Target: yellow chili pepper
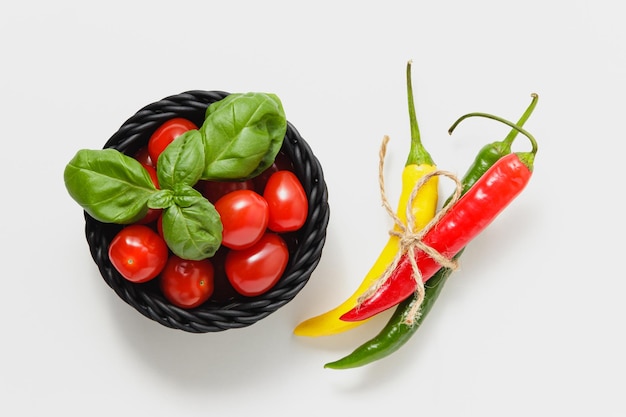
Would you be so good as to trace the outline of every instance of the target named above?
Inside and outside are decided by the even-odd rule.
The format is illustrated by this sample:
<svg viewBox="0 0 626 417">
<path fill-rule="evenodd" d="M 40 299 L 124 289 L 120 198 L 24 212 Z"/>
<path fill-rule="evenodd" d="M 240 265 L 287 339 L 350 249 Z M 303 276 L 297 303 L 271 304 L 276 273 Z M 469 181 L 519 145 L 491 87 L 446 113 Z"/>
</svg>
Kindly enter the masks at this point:
<svg viewBox="0 0 626 417">
<path fill-rule="evenodd" d="M 299 324 L 294 330 L 294 335 L 313 337 L 332 335 L 352 329 L 368 321 L 349 322 L 340 320 L 340 316 L 357 306 L 358 300 L 385 271 L 397 255 L 400 248 L 400 240 L 398 236 L 391 235 L 376 261 L 354 293 L 340 305 L 324 313 L 306 320 Z M 403 224 L 406 224 L 406 209 L 411 193 L 418 182 L 427 174 L 437 169 L 431 156 L 422 145 L 415 110 L 412 90 L 411 73 L 411 60 L 407 65 L 407 83 L 410 123 L 411 127 L 411 143 L 409 155 L 402 173 L 402 186 L 396 214 Z M 419 230 L 426 226 L 435 215 L 438 202 L 438 179 L 435 175 L 421 187 L 414 200 L 411 208 L 415 221 L 415 231 Z"/>
</svg>

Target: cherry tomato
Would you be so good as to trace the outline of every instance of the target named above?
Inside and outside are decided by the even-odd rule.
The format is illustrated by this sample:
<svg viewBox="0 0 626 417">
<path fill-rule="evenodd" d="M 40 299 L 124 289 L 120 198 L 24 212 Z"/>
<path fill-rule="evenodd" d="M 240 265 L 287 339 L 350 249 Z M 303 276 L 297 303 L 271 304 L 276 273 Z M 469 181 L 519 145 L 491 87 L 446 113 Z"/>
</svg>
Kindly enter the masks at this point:
<svg viewBox="0 0 626 417">
<path fill-rule="evenodd" d="M 288 249 L 283 239 L 277 234 L 268 232 L 252 247 L 241 250 L 232 250 L 226 255 L 225 264 L 225 269 L 228 280 L 237 292 L 245 296 L 255 296 L 265 293 L 277 283 L 285 270 L 289 257 Z"/>
<path fill-rule="evenodd" d="M 278 171 L 279 170 L 288 170 L 293 171 L 294 167 L 293 162 L 285 152 L 281 151 L 279 151 L 275 158 L 273 165 L 275 165 Z"/>
<path fill-rule="evenodd" d="M 145 217 L 136 223 L 143 224 L 148 224 L 153 222 L 158 219 L 162 211 L 161 209 L 153 209 L 149 208 L 147 213 Z M 159 185 L 156 170 L 154 166 L 142 164 L 143 166 L 149 173 L 153 183 L 157 189 L 159 189 Z"/>
<path fill-rule="evenodd" d="M 253 179 L 254 183 L 254 188 L 259 194 L 263 194 L 266 184 L 270 176 L 276 172 L 280 170 L 288 170 L 293 171 L 294 168 L 292 160 L 281 150 L 276 156 L 274 162 L 264 171 Z"/>
<path fill-rule="evenodd" d="M 155 166 L 158 162 L 158 157 L 171 142 L 183 133 L 189 130 L 197 129 L 197 127 L 194 123 L 187 119 L 181 118 L 175 118 L 169 120 L 164 123 L 153 133 L 148 142 L 148 151 L 151 161 Z"/>
<path fill-rule="evenodd" d="M 210 298 L 214 289 L 214 268 L 210 259 L 198 260 L 186 260 L 172 254 L 160 275 L 160 287 L 165 297 L 173 304 L 179 307 L 187 309 L 193 308 L 199 306 Z"/>
<path fill-rule="evenodd" d="M 108 252 L 109 258 L 114 266 L 123 277 L 130 281 L 138 283 L 149 281 L 157 276 L 166 264 L 168 257 L 168 248 L 166 243 L 163 238 L 150 228 L 144 225 L 135 224 L 124 227 L 113 239 L 110 244 Z"/>
<path fill-rule="evenodd" d="M 225 268 L 225 259 L 230 249 L 222 245 L 211 259 L 211 261 L 214 267 L 214 291 L 211 297 L 211 300 L 221 304 L 240 298 L 240 294 L 236 292 L 226 277 Z"/>
<path fill-rule="evenodd" d="M 244 249 L 253 245 L 262 237 L 266 230 L 269 218 L 268 205 L 264 198 L 257 193 L 251 190 L 236 190 L 221 197 L 215 204 L 215 208 L 219 214 L 223 225 L 222 240 L 222 245 L 232 249 Z"/>
<path fill-rule="evenodd" d="M 269 178 L 263 194 L 268 204 L 269 210 L 269 215 L 268 228 L 273 231 L 278 232 L 287 232 L 297 230 L 303 226 L 306 220 L 308 213 L 308 201 L 307 196 L 299 180 L 293 172 L 286 170 L 282 170 L 276 172 Z"/>
<path fill-rule="evenodd" d="M 157 233 L 162 237 L 164 237 L 163 228 L 163 217 L 162 212 L 157 219 L 156 223 Z"/>
<path fill-rule="evenodd" d="M 240 190 L 254 190 L 254 183 L 252 180 L 236 181 L 216 181 L 202 180 L 198 182 L 197 187 L 196 187 L 207 200 L 214 204 L 223 196 L 233 191 Z"/>
<path fill-rule="evenodd" d="M 143 165 L 147 165 L 155 167 L 152 161 L 148 152 L 148 148 L 149 147 L 145 146 L 141 148 L 132 156 Z"/>
</svg>

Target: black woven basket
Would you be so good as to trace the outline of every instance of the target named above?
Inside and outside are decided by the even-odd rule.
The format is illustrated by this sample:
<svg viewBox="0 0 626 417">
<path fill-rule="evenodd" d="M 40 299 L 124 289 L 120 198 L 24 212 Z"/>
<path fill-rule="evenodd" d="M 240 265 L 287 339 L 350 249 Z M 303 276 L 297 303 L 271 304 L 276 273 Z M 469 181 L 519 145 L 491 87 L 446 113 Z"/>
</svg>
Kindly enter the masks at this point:
<svg viewBox="0 0 626 417">
<path fill-rule="evenodd" d="M 272 289 L 260 296 L 232 298 L 220 303 L 210 301 L 197 308 L 188 310 L 169 304 L 154 283 L 137 284 L 124 279 L 111 264 L 108 257 L 109 243 L 122 226 L 113 224 L 101 223 L 85 213 L 86 224 L 85 231 L 91 254 L 105 281 L 123 300 L 145 316 L 167 327 L 194 333 L 215 332 L 252 325 L 291 301 L 306 284 L 320 259 L 325 240 L 329 215 L 328 196 L 321 165 L 306 142 L 289 122 L 282 150 L 293 161 L 295 173 L 300 180 L 308 196 L 309 211 L 306 223 L 291 239 L 295 243 L 290 252 L 289 262 L 281 279 Z M 165 121 L 175 117 L 187 118 L 199 126 L 203 123 L 205 111 L 209 104 L 226 97 L 228 93 L 221 91 L 198 91 L 185 92 L 147 105 L 126 121 L 103 147 L 116 149 L 127 154 L 133 154 L 146 145 L 151 134 Z"/>
</svg>

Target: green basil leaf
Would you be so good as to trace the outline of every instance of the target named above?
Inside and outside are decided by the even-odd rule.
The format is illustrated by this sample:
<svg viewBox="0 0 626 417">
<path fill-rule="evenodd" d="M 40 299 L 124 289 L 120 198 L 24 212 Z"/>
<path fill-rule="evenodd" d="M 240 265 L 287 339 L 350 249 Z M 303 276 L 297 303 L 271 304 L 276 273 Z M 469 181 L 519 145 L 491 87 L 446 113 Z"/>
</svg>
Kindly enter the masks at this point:
<svg viewBox="0 0 626 417">
<path fill-rule="evenodd" d="M 212 104 L 207 108 L 205 120 L 200 129 L 204 143 L 204 149 L 206 161 L 202 179 L 211 180 L 228 180 L 249 178 L 258 175 L 272 164 L 282 145 L 286 131 L 287 123 L 282 104 L 276 95 L 265 93 L 247 93 L 243 94 L 232 94 L 219 101 Z"/>
<path fill-rule="evenodd" d="M 174 199 L 174 192 L 171 190 L 159 190 L 153 194 L 149 199 L 147 203 L 148 207 L 152 209 L 163 209 L 175 204 Z"/>
<path fill-rule="evenodd" d="M 157 167 L 157 175 L 161 189 L 173 189 L 176 184 L 194 185 L 199 180 L 204 169 L 205 158 L 204 153 L 204 148 L 202 136 L 199 131 L 194 129 L 186 132 L 177 137 L 173 142 L 168 145 L 158 158 Z"/>
<path fill-rule="evenodd" d="M 164 210 L 162 220 L 162 226 L 164 237 L 170 249 L 173 253 L 182 258 L 192 260 L 200 260 L 212 257 L 221 245 L 222 235 L 222 225 L 220 217 L 214 206 L 204 198 L 200 197 L 195 199 L 194 203 L 186 207 L 172 205 Z"/>
<path fill-rule="evenodd" d="M 144 217 L 148 209 L 146 202 L 156 190 L 148 172 L 137 160 L 114 149 L 92 150 L 78 150 L 64 170 L 64 177 L 65 185 L 70 195 L 86 212 L 99 221 L 110 223 L 128 224 L 136 221 Z"/>
</svg>

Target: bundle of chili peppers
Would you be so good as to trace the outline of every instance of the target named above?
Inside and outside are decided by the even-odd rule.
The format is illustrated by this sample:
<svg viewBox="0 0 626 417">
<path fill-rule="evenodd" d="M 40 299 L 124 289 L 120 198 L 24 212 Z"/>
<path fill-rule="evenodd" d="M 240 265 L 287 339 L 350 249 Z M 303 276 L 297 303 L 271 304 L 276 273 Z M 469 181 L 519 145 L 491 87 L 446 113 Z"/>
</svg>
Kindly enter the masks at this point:
<svg viewBox="0 0 626 417">
<path fill-rule="evenodd" d="M 462 120 L 472 117 L 485 117 L 508 125 L 512 129 L 504 140 L 489 143 L 481 149 L 467 172 L 460 180 L 445 171 L 438 170 L 421 141 L 415 112 L 411 81 L 411 61 L 407 65 L 407 84 L 411 133 L 411 148 L 403 173 L 402 191 L 396 214 L 392 210 L 385 198 L 383 174 L 383 161 L 388 137 L 383 140 L 379 170 L 383 205 L 396 223 L 381 254 L 354 294 L 336 308 L 300 323 L 294 330 L 295 335 L 315 337 L 339 333 L 363 324 L 379 313 L 395 307 L 394 312 L 387 323 L 378 334 L 341 359 L 325 364 L 326 368 L 345 369 L 363 366 L 388 356 L 403 346 L 417 330 L 432 308 L 467 245 L 491 223 L 524 189 L 532 176 L 534 160 L 537 150 L 537 144 L 533 136 L 522 127 L 537 105 L 538 96 L 533 93 L 531 103 L 517 123 L 486 113 L 469 113 L 459 118 L 449 129 L 450 135 Z M 438 176 L 442 175 L 450 177 L 456 182 L 456 190 L 446 201 L 440 211 L 436 211 L 438 200 Z M 512 152 L 512 144 L 520 132 L 531 142 L 531 150 L 526 152 Z"/>
</svg>

